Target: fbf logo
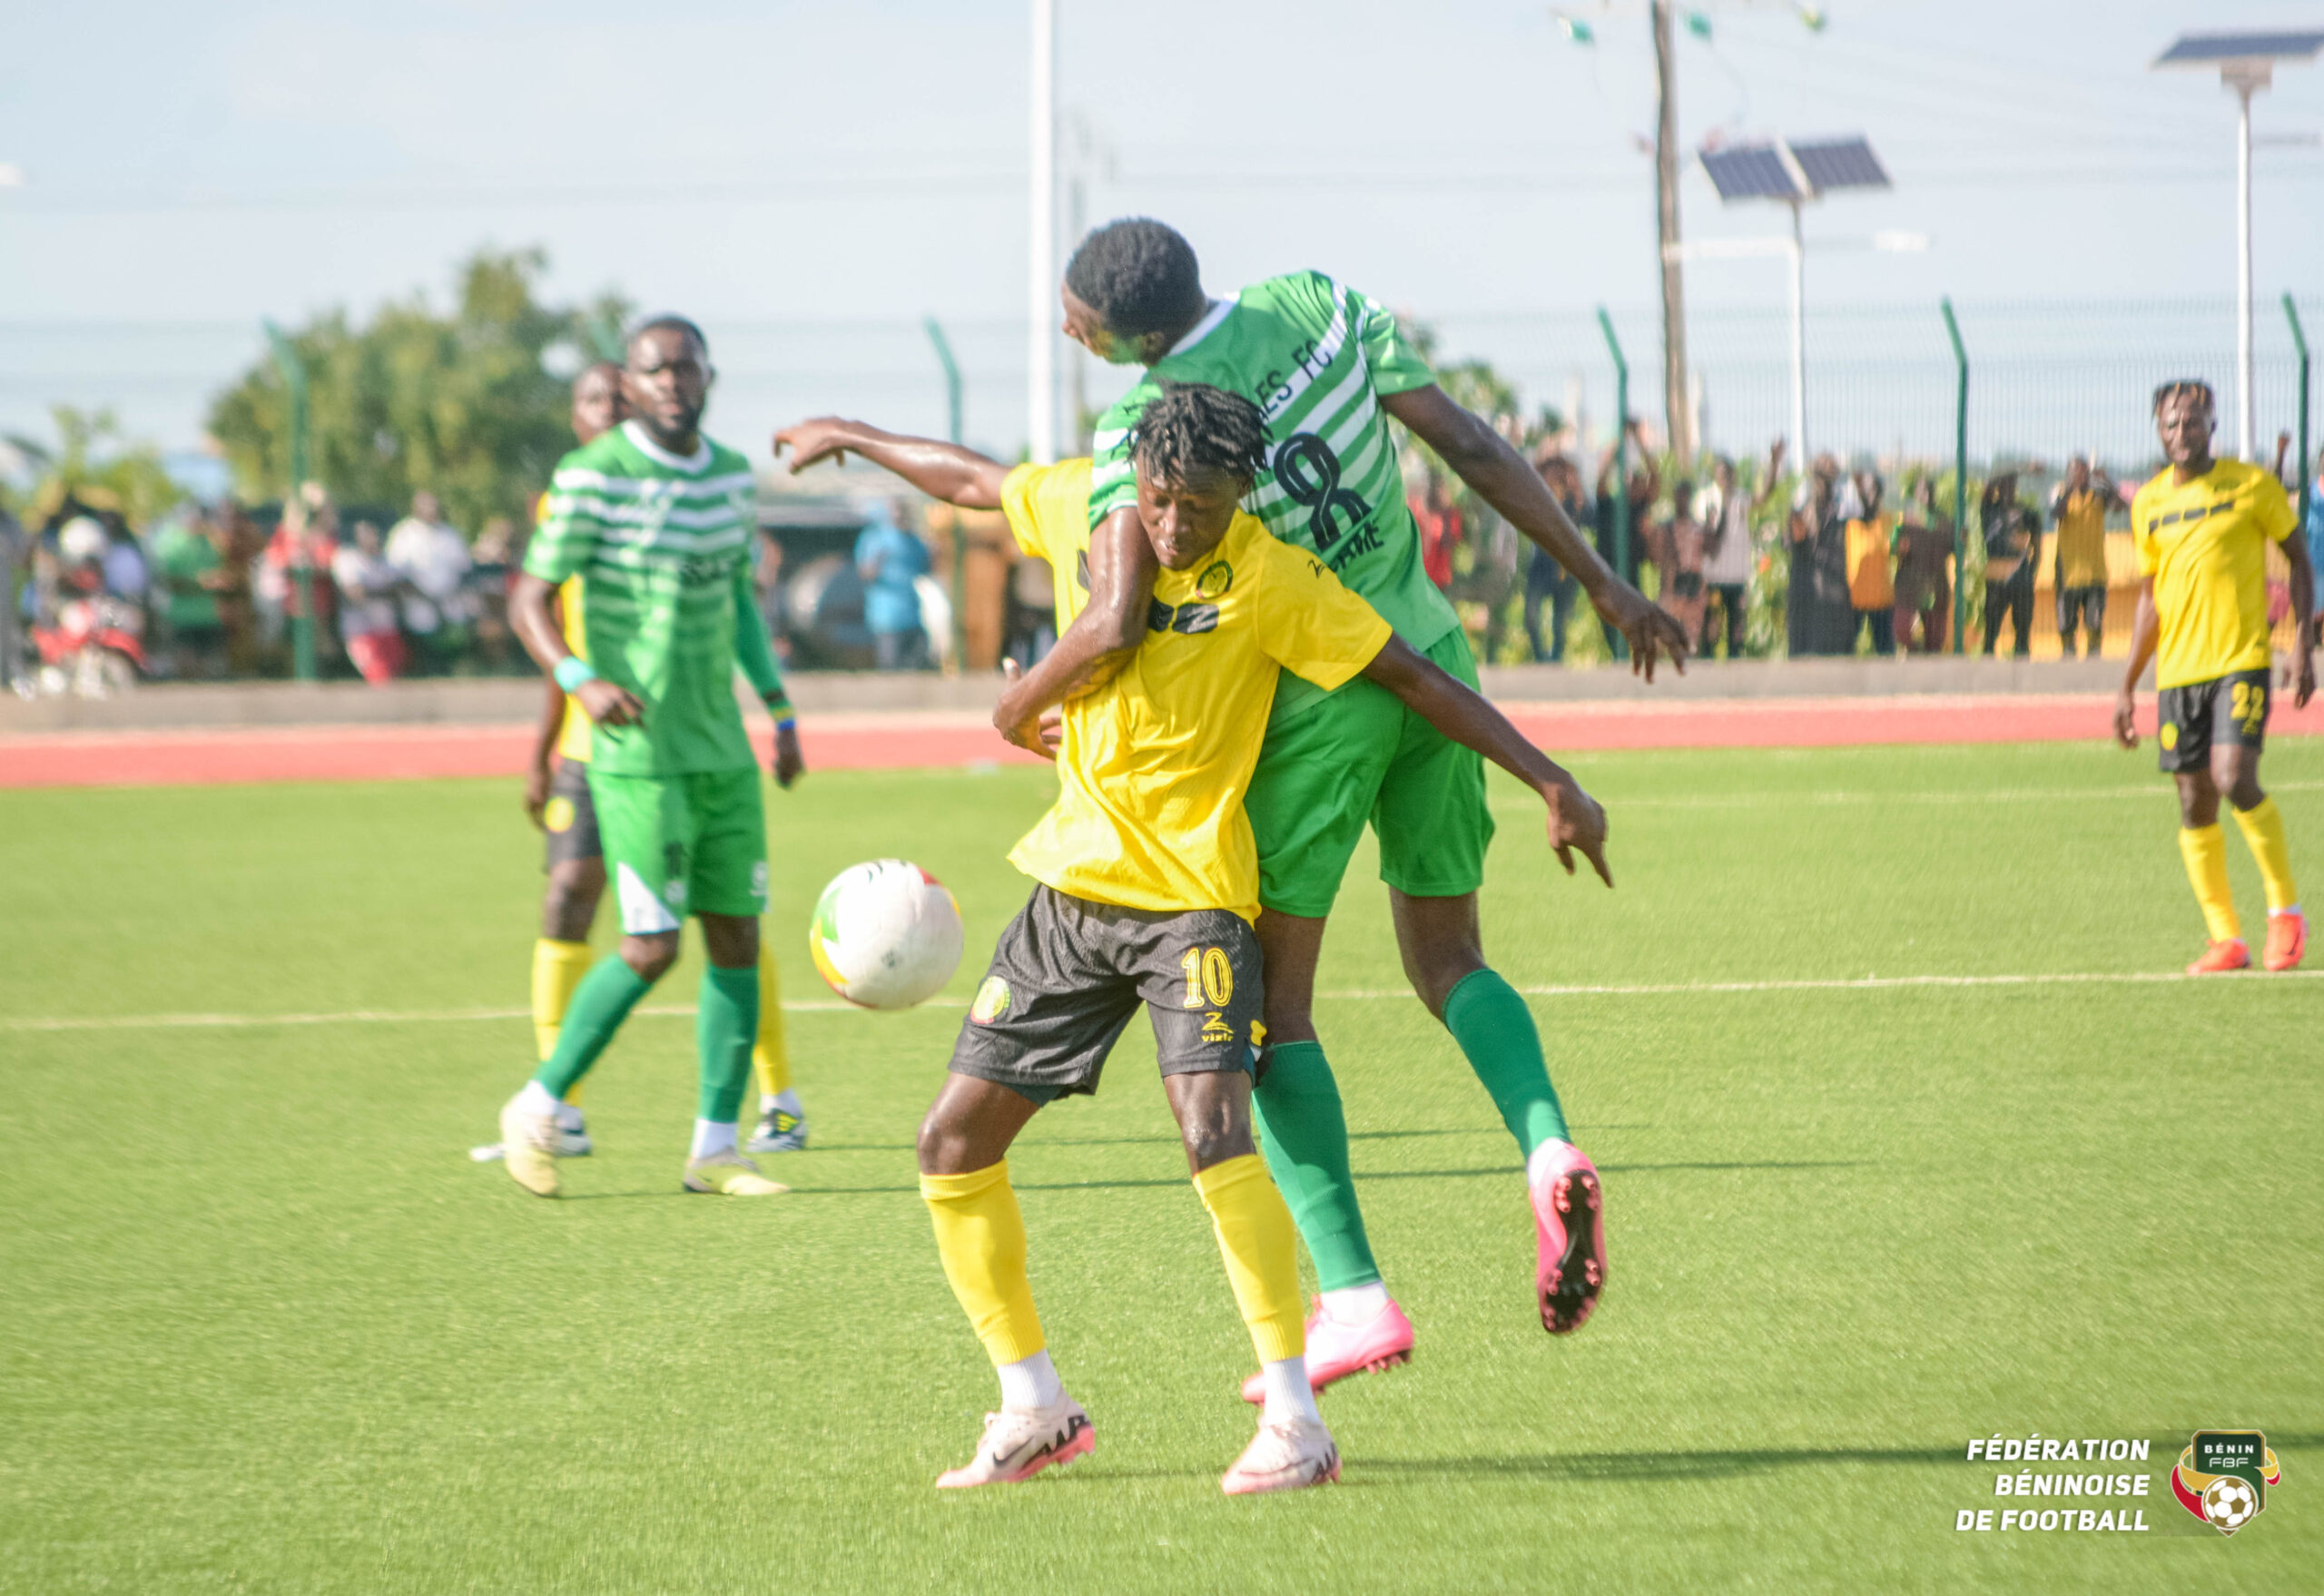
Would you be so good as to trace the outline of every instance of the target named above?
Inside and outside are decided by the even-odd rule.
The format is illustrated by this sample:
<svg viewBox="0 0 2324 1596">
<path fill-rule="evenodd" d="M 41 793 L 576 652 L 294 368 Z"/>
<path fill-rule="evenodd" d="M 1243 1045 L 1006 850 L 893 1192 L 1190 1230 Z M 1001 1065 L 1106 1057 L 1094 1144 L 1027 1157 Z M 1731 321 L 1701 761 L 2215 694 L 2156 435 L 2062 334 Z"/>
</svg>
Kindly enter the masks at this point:
<svg viewBox="0 0 2324 1596">
<path fill-rule="evenodd" d="M 2230 1536 L 2254 1520 L 2265 1507 L 2267 1489 L 2279 1483 L 2282 1474 L 2278 1458 L 2265 1443 L 2264 1433 L 2255 1430 L 2196 1432 L 2170 1475 L 2174 1496 L 2190 1513 Z"/>
</svg>

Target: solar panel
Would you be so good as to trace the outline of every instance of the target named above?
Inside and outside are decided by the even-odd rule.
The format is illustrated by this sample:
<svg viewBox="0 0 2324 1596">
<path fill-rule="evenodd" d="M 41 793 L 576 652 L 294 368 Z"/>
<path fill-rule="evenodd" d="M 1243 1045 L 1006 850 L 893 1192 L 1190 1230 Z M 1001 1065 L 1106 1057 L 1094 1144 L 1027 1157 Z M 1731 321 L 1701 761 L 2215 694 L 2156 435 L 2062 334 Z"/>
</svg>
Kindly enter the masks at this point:
<svg viewBox="0 0 2324 1596">
<path fill-rule="evenodd" d="M 2237 60 L 2267 59 L 2303 59 L 2314 56 L 2324 44 L 2324 32 L 2205 33 L 2183 35 L 2155 61 L 2154 65 L 2198 65 Z"/>
<path fill-rule="evenodd" d="M 1800 186 L 1775 144 L 1765 144 L 1702 151 L 1698 158 L 1723 202 L 1749 199 L 1798 200 L 1812 197 L 1811 192 Z"/>
<path fill-rule="evenodd" d="M 1856 138 L 1789 143 L 1789 147 L 1811 189 L 1817 193 L 1841 189 L 1886 188 L 1892 186 L 1887 172 L 1865 139 Z"/>
</svg>

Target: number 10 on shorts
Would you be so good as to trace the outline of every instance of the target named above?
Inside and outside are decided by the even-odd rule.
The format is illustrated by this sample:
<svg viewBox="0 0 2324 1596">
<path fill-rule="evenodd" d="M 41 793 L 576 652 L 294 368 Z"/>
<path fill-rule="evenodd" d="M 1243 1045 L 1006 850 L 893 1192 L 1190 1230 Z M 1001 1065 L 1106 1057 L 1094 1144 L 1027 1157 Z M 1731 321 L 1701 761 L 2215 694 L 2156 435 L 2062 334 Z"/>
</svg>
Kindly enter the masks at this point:
<svg viewBox="0 0 2324 1596">
<path fill-rule="evenodd" d="M 1183 1006 L 1188 1010 L 1207 1006 L 1223 1010 L 1231 1002 L 1234 988 L 1233 968 L 1227 955 L 1221 947 L 1188 948 L 1180 960 L 1187 984 Z"/>
</svg>

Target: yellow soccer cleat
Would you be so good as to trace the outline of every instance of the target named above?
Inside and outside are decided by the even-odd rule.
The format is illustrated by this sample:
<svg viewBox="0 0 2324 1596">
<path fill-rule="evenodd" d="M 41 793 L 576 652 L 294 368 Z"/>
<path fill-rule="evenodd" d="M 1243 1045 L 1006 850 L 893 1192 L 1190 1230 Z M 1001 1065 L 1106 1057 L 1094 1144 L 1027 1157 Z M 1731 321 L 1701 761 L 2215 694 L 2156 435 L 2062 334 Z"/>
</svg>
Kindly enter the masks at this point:
<svg viewBox="0 0 2324 1596">
<path fill-rule="evenodd" d="M 688 1162 L 683 1182 L 686 1192 L 742 1197 L 764 1197 L 784 1194 L 791 1188 L 763 1176 L 752 1161 L 732 1149 Z"/>
<path fill-rule="evenodd" d="M 509 1176 L 526 1189 L 541 1197 L 558 1197 L 561 1184 L 556 1167 L 557 1128 L 554 1115 L 536 1115 L 526 1109 L 521 1094 L 503 1108 L 500 1117 L 504 1161 Z"/>
</svg>

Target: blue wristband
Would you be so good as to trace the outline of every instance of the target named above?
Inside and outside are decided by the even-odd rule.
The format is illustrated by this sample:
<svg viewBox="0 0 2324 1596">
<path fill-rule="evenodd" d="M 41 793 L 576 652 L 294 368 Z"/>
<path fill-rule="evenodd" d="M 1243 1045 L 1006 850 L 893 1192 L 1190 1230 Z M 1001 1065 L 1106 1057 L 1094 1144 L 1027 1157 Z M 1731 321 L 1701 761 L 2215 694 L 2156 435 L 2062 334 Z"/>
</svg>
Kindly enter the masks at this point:
<svg viewBox="0 0 2324 1596">
<path fill-rule="evenodd" d="M 576 655 L 568 655 L 558 662 L 553 672 L 554 678 L 559 687 L 568 694 L 574 693 L 585 683 L 596 679 L 597 675 L 587 661 Z"/>
<path fill-rule="evenodd" d="M 778 732 L 795 732 L 797 728 L 797 721 L 795 716 L 786 716 L 775 722 L 775 727 Z"/>
</svg>

